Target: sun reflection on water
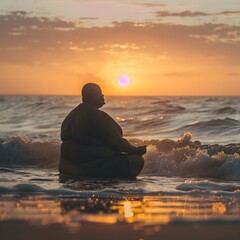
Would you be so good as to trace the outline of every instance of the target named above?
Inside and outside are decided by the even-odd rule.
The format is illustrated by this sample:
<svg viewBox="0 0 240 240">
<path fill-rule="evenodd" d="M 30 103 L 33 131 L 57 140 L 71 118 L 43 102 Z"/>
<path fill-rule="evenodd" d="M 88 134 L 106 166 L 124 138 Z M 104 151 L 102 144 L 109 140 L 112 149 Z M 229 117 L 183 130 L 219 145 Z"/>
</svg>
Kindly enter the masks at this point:
<svg viewBox="0 0 240 240">
<path fill-rule="evenodd" d="M 81 227 L 81 223 L 113 224 L 124 223 L 131 224 L 134 230 L 153 231 L 153 232 L 160 231 L 161 225 L 176 221 L 200 221 L 217 220 L 221 219 L 226 220 L 235 220 L 240 221 L 239 208 L 240 199 L 236 197 L 230 201 L 220 201 L 220 198 L 212 197 L 170 196 L 148 196 L 129 198 L 98 197 L 94 196 L 88 198 L 78 197 L 71 197 L 49 198 L 45 196 L 33 197 L 23 197 L 19 199 L 9 198 L 5 196 L 0 198 L 0 221 L 17 220 L 24 220 L 36 224 L 42 225 L 59 224 L 63 224 L 73 231 Z"/>
<path fill-rule="evenodd" d="M 212 209 L 213 213 L 220 214 L 225 214 L 227 209 L 226 208 L 225 204 L 220 202 L 216 203 L 213 203 L 212 205 Z"/>
<path fill-rule="evenodd" d="M 128 218 L 133 217 L 133 213 L 131 209 L 131 202 L 127 201 L 125 202 L 124 203 L 124 214 L 125 218 Z"/>
</svg>

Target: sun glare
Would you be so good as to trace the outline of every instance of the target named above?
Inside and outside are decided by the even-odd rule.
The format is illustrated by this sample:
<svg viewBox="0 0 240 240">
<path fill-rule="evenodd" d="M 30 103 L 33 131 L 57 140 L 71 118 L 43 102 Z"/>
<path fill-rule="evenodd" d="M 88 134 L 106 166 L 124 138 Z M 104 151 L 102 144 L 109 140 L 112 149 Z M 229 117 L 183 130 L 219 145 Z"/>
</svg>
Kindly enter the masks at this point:
<svg viewBox="0 0 240 240">
<path fill-rule="evenodd" d="M 118 80 L 119 85 L 124 87 L 129 85 L 130 81 L 130 78 L 128 76 L 124 75 L 123 75 L 119 77 Z"/>
</svg>

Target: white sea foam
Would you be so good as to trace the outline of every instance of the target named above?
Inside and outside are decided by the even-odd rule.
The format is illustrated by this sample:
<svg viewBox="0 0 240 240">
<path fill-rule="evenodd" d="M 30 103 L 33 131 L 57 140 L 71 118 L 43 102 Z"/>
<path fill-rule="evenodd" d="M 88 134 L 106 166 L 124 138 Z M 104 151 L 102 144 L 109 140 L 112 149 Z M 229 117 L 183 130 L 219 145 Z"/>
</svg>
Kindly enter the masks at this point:
<svg viewBox="0 0 240 240">
<path fill-rule="evenodd" d="M 183 137 L 175 141 L 167 139 L 159 140 L 151 140 L 147 141 L 133 140 L 134 144 L 148 144 L 148 150 L 145 156 L 145 165 L 142 173 L 145 174 L 155 176 L 173 176 L 190 177 L 217 178 L 227 180 L 240 180 L 240 164 L 239 145 L 235 144 L 223 146 L 224 145 L 201 145 L 200 141 L 191 142 L 192 137 L 190 133 L 185 133 Z M 17 136 L 6 140 L 2 140 L 0 147 L 0 159 L 1 165 L 10 167 L 18 166 L 35 165 L 43 167 L 51 167 L 56 168 L 60 158 L 60 142 L 54 141 L 32 141 L 23 136 Z"/>
<path fill-rule="evenodd" d="M 16 136 L 4 141 L 0 144 L 0 164 L 2 165 L 13 166 L 17 165 L 18 166 L 24 166 L 28 164 L 30 165 L 35 164 L 48 167 L 51 166 L 56 166 L 60 158 L 60 143 L 56 141 L 33 141 L 29 140 L 26 136 Z"/>
<path fill-rule="evenodd" d="M 156 175 L 163 176 L 172 176 L 193 177 L 197 177 L 216 178 L 230 180 L 240 180 L 240 158 L 239 154 L 225 154 L 224 152 L 220 152 L 216 155 L 210 156 L 206 150 L 201 150 L 199 149 L 195 150 L 188 147 L 179 149 L 174 149 L 166 153 L 160 152 L 154 146 L 150 146 L 149 152 L 146 156 L 146 161 L 143 173 Z"/>
</svg>

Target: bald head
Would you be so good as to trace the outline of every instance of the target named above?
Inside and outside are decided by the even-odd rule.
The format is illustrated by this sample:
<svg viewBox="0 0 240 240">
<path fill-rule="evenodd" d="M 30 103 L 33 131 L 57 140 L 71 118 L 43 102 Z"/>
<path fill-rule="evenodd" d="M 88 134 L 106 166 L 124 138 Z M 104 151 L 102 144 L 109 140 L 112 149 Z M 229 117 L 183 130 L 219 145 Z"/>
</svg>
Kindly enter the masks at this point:
<svg viewBox="0 0 240 240">
<path fill-rule="evenodd" d="M 101 89 L 97 84 L 93 83 L 88 83 L 84 85 L 82 89 L 82 97 L 87 98 L 92 95 L 97 91 L 100 89 L 101 91 Z"/>
<path fill-rule="evenodd" d="M 97 84 L 93 83 L 88 83 L 84 85 L 82 89 L 82 101 L 85 103 L 89 103 L 98 107 L 98 108 L 102 107 L 105 103 L 104 100 L 104 96 L 101 89 Z"/>
</svg>

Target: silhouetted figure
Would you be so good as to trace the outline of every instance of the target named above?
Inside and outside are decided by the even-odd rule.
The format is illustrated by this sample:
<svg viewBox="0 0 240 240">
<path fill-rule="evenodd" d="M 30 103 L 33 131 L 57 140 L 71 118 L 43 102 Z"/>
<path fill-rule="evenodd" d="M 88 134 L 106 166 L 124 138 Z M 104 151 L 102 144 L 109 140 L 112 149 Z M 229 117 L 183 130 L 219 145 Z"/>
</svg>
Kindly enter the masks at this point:
<svg viewBox="0 0 240 240">
<path fill-rule="evenodd" d="M 135 147 L 129 143 L 129 141 L 123 138 L 123 133 L 121 127 L 106 113 L 98 109 L 105 104 L 103 95 L 100 87 L 96 84 L 92 83 L 87 83 L 82 90 L 82 103 L 78 105 L 75 109 L 71 111 L 62 123 L 61 132 L 61 138 L 63 142 L 61 146 L 61 159 L 59 165 L 59 171 L 66 176 L 75 178 L 88 177 L 117 178 L 135 178 L 142 170 L 144 163 L 142 155 L 146 153 L 146 146 Z"/>
</svg>

